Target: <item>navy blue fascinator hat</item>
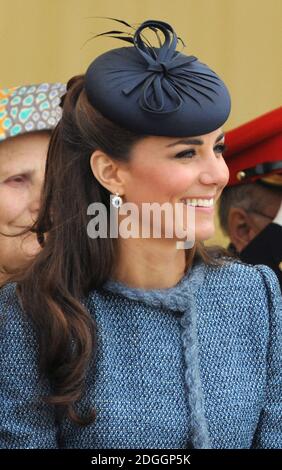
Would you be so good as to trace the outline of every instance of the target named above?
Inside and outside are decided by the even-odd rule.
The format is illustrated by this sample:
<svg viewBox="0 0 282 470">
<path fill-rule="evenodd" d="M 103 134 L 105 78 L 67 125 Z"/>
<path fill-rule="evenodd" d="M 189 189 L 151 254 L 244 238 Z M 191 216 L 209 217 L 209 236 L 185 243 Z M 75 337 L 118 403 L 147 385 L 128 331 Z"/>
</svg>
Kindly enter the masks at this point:
<svg viewBox="0 0 282 470">
<path fill-rule="evenodd" d="M 222 126 L 229 116 L 230 110 L 230 98 L 228 90 L 222 80 L 206 65 L 202 63 L 194 56 L 188 56 L 176 51 L 178 37 L 170 25 L 161 21 L 148 20 L 141 24 L 131 37 L 119 37 L 134 45 L 111 50 L 97 57 L 90 65 L 86 73 L 86 91 L 89 102 L 104 116 L 120 126 L 138 134 L 178 137 L 204 135 Z M 144 36 L 143 30 L 148 28 L 154 31 L 159 41 L 159 47 L 153 47 Z M 104 34 L 119 33 L 119 31 L 112 31 Z M 160 32 L 164 38 L 161 43 Z"/>
</svg>

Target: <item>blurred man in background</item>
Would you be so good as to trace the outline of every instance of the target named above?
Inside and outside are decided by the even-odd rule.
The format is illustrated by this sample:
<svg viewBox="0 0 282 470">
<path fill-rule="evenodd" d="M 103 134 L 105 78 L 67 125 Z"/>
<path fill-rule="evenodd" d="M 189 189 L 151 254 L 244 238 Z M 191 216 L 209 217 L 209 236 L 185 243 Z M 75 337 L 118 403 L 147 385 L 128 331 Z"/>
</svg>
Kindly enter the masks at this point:
<svg viewBox="0 0 282 470">
<path fill-rule="evenodd" d="M 227 150 L 225 154 L 226 162 L 230 171 L 230 182 L 223 192 L 220 200 L 219 213 L 220 223 L 223 230 L 230 238 L 229 250 L 238 255 L 242 261 L 252 264 L 266 264 L 276 272 L 282 289 L 282 106 L 226 133 L 226 140 Z"/>
</svg>

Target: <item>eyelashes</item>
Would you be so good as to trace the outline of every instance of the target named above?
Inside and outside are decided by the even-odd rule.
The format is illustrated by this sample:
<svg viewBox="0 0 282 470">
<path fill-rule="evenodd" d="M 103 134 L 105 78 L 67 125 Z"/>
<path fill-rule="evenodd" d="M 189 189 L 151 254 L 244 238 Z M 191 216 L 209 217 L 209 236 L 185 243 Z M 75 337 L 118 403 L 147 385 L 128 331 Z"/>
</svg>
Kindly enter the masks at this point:
<svg viewBox="0 0 282 470">
<path fill-rule="evenodd" d="M 217 152 L 215 153 L 219 153 L 223 154 L 227 151 L 227 147 L 226 144 L 219 144 L 215 146 L 214 149 Z"/>
<path fill-rule="evenodd" d="M 186 150 L 179 153 L 174 157 L 178 159 L 185 158 L 191 158 L 196 155 L 196 151 L 193 149 L 189 150 Z"/>
<path fill-rule="evenodd" d="M 8 178 L 5 182 L 7 184 L 11 186 L 19 186 L 25 184 L 28 180 L 27 176 L 25 175 L 16 175 Z"/>
<path fill-rule="evenodd" d="M 198 152 L 194 149 L 189 149 L 181 152 L 176 155 L 175 158 L 179 159 L 184 158 L 193 158 L 197 153 Z M 218 154 L 224 154 L 225 151 L 226 153 L 227 147 L 225 144 L 216 144 L 214 148 L 214 152 Z"/>
</svg>

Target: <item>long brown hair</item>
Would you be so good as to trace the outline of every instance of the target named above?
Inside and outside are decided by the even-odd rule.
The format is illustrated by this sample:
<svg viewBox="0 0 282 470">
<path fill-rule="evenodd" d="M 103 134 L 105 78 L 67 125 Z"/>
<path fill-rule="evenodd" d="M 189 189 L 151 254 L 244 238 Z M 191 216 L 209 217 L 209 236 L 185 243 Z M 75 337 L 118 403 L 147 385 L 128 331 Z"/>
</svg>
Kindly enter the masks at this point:
<svg viewBox="0 0 282 470">
<path fill-rule="evenodd" d="M 90 159 L 92 152 L 99 148 L 116 160 L 129 160 L 132 145 L 144 137 L 121 128 L 106 119 L 89 104 L 84 88 L 84 76 L 74 77 L 68 84 L 67 92 L 64 98 L 62 119 L 53 133 L 49 147 L 41 208 L 35 229 L 40 239 L 44 238 L 43 249 L 23 275 L 18 280 L 18 289 L 24 309 L 33 321 L 38 336 L 39 348 L 39 364 L 41 373 L 47 376 L 50 381 L 52 392 L 46 400 L 55 406 L 61 416 L 66 415 L 75 422 L 85 424 L 94 419 L 95 413 L 90 416 L 79 416 L 75 409 L 75 404 L 80 398 L 84 388 L 87 369 L 91 356 L 96 350 L 96 324 L 83 304 L 83 300 L 92 288 L 98 289 L 110 277 L 115 263 L 115 246 L 116 240 L 109 237 L 93 239 L 88 237 L 86 227 L 89 221 L 87 214 L 88 205 L 93 202 L 101 202 L 109 208 L 110 194 L 94 177 L 90 167 Z M 205 262 L 213 262 L 213 258 L 201 247 L 198 251 Z M 187 252 L 187 263 L 191 265 L 196 249 Z"/>
</svg>

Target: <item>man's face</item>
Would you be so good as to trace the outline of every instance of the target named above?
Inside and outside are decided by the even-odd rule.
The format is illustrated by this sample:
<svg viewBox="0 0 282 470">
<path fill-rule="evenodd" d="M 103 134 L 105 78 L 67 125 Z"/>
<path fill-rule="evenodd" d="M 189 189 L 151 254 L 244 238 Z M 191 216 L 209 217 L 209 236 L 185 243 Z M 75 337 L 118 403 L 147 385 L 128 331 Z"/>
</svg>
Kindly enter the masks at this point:
<svg viewBox="0 0 282 470">
<path fill-rule="evenodd" d="M 248 194 L 243 192 L 241 202 L 230 207 L 228 214 L 228 234 L 232 243 L 235 247 L 238 253 L 245 249 L 253 239 L 259 235 L 273 220 L 276 216 L 280 207 L 282 200 L 282 188 L 274 188 L 263 186 L 260 184 L 252 183 L 248 185 L 251 190 Z"/>
<path fill-rule="evenodd" d="M 271 188 L 265 188 L 263 196 L 263 200 L 259 200 L 255 206 L 248 211 L 248 214 L 251 220 L 251 224 L 253 231 L 253 238 L 259 234 L 266 226 L 270 224 L 275 217 L 280 207 L 282 199 L 282 192 L 276 192 L 275 190 L 271 190 Z"/>
</svg>

